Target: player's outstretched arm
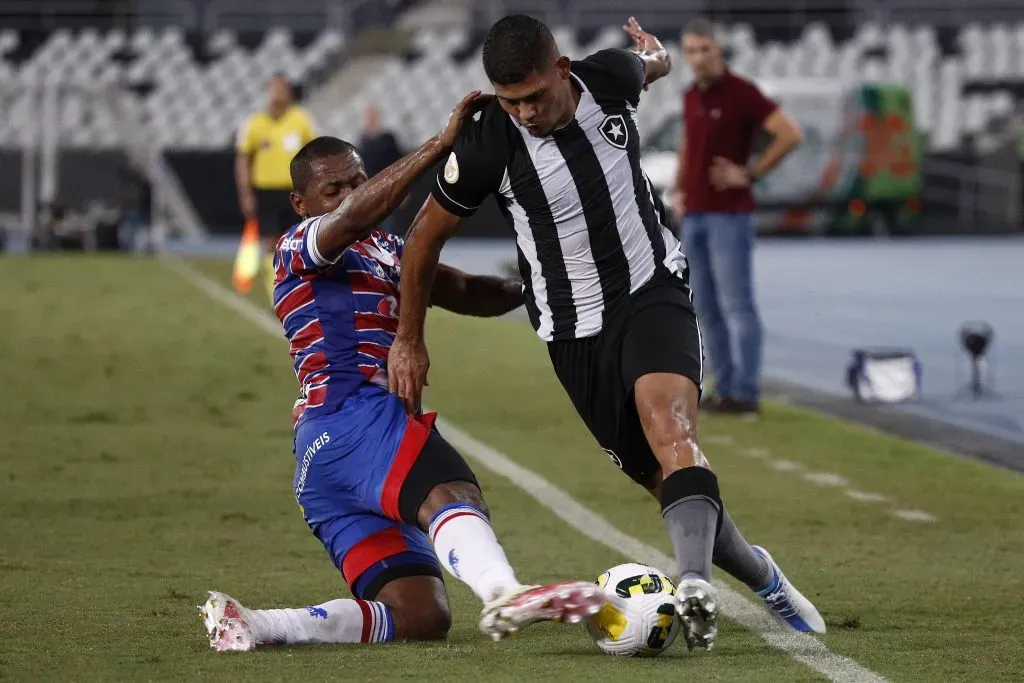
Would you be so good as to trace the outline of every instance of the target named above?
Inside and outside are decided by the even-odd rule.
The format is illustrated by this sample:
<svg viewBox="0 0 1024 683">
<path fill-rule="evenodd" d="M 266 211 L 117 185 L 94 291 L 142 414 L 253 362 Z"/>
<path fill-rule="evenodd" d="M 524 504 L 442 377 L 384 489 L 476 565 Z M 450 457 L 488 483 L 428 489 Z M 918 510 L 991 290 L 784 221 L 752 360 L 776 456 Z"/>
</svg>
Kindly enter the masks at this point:
<svg viewBox="0 0 1024 683">
<path fill-rule="evenodd" d="M 444 129 L 418 149 L 388 167 L 353 191 L 337 209 L 321 219 L 316 238 L 317 248 L 325 260 L 334 261 L 354 242 L 366 238 L 375 227 L 401 204 L 413 182 L 428 170 L 432 169 L 451 148 L 464 120 L 470 118 L 491 100 L 493 96 L 483 95 L 477 90 L 465 97 L 452 112 Z"/>
<path fill-rule="evenodd" d="M 431 292 L 430 303 L 458 314 L 480 317 L 493 317 L 503 315 L 523 305 L 524 301 L 522 280 L 515 278 L 507 278 L 495 276 L 470 275 L 441 263 L 438 267 Z"/>
<path fill-rule="evenodd" d="M 634 40 L 634 49 L 644 62 L 645 71 L 644 90 L 653 82 L 669 73 L 671 69 L 671 61 L 670 56 L 657 37 L 644 31 L 635 18 L 631 16 L 623 28 Z"/>
<path fill-rule="evenodd" d="M 457 231 L 460 218 L 446 210 L 430 195 L 425 201 L 408 232 L 403 250 L 398 329 L 388 357 L 389 390 L 402 398 L 408 411 L 413 414 L 419 411 L 423 385 L 427 383 L 429 360 L 424 338 L 426 311 L 432 295 L 441 250 L 446 241 Z"/>
</svg>

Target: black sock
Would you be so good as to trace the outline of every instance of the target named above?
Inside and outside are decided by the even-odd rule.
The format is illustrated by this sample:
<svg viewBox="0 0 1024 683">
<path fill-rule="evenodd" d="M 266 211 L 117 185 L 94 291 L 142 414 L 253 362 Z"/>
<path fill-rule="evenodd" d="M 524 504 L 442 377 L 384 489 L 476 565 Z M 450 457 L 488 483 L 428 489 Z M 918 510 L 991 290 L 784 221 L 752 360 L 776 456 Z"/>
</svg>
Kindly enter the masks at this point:
<svg viewBox="0 0 1024 683">
<path fill-rule="evenodd" d="M 721 507 L 717 478 L 713 472 L 705 468 L 693 466 L 674 472 L 663 481 L 661 500 L 663 517 L 666 521 L 674 548 L 680 578 L 698 577 L 710 582 L 714 545 Z"/>
<path fill-rule="evenodd" d="M 713 559 L 714 564 L 756 592 L 767 587 L 772 575 L 771 567 L 763 557 L 757 554 L 738 530 L 725 509 L 723 509 L 721 527 L 715 541 Z"/>
</svg>

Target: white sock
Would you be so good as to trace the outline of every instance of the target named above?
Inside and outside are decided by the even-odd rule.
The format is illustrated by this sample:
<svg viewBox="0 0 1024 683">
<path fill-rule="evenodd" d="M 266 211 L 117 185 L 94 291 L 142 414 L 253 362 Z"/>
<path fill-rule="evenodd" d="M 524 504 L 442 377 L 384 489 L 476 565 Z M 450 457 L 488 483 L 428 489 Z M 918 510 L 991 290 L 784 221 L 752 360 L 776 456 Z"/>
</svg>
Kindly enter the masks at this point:
<svg viewBox="0 0 1024 683">
<path fill-rule="evenodd" d="M 258 643 L 270 643 L 291 645 L 298 644 L 342 643 L 375 643 L 391 641 L 394 637 L 394 623 L 388 607 L 383 603 L 349 599 L 335 599 L 319 605 L 302 608 L 246 610 L 249 624 Z"/>
<path fill-rule="evenodd" d="M 519 588 L 514 572 L 485 515 L 474 507 L 463 504 L 452 504 L 444 507 L 435 514 L 429 526 L 429 535 L 439 559 L 446 570 L 469 586 L 478 597 L 486 604 Z"/>
</svg>

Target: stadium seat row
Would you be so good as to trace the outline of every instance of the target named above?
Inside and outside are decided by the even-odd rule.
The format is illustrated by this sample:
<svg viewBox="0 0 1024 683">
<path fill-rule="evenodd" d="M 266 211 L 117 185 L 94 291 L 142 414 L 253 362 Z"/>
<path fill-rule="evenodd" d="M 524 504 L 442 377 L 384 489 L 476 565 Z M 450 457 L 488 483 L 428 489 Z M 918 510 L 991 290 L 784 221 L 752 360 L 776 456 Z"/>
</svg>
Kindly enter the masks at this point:
<svg viewBox="0 0 1024 683">
<path fill-rule="evenodd" d="M 264 84 L 271 73 L 282 72 L 294 83 L 308 87 L 322 77 L 345 42 L 337 31 L 323 31 L 304 47 L 296 47 L 289 31 L 275 28 L 266 33 L 259 45 L 250 50 L 239 43 L 236 35 L 226 30 L 211 34 L 200 51 L 191 46 L 180 29 L 172 28 L 157 32 L 144 28 L 130 35 L 117 30 L 103 34 L 89 29 L 76 34 L 66 30 L 55 30 L 34 52 L 19 60 L 9 58 L 19 50 L 19 34 L 10 30 L 0 31 L 0 111 L 9 115 L 0 117 L 0 145 L 15 142 L 24 135 L 33 115 L 27 102 L 33 84 L 52 81 L 83 86 L 108 86 L 108 90 L 124 89 L 128 105 L 149 127 L 160 147 L 212 149 L 227 146 L 243 116 L 262 106 Z M 103 98 L 66 88 L 61 94 L 59 125 L 62 137 L 74 147 L 110 147 L 121 143 L 120 111 Z"/>
<path fill-rule="evenodd" d="M 12 29 L 0 31 L 0 140 L 0 146 L 18 141 L 33 118 L 26 101 L 30 84 L 46 80 L 124 88 L 121 105 L 134 111 L 161 147 L 181 149 L 220 148 L 229 144 L 239 122 L 261 104 L 263 83 L 271 72 L 281 71 L 309 92 L 333 69 L 345 42 L 341 34 L 327 29 L 300 47 L 287 29 L 270 29 L 256 45 L 248 46 L 230 31 L 218 31 L 198 45 L 179 29 L 152 30 L 144 28 L 133 33 L 56 30 L 29 52 Z M 939 151 L 955 148 L 998 118 L 1012 113 L 1024 91 L 1024 24 L 966 25 L 950 46 L 932 27 L 882 26 L 866 22 L 847 40 L 837 44 L 824 24 L 809 24 L 799 39 L 789 43 L 759 43 L 753 30 L 745 23 L 722 28 L 721 36 L 735 71 L 757 79 L 813 78 L 904 83 L 913 92 L 918 127 L 927 134 L 930 148 Z M 348 138 L 358 138 L 362 108 L 371 101 L 382 105 L 383 124 L 394 131 L 406 147 L 415 146 L 435 131 L 459 96 L 486 83 L 480 60 L 479 38 L 462 29 L 422 30 L 412 37 L 410 53 L 379 59 L 380 69 L 358 93 L 339 93 L 322 108 L 321 129 Z M 70 145 L 106 147 L 121 144 L 120 113 L 96 98 L 67 91 L 61 100 L 60 131 Z M 667 83 L 649 91 L 640 110 L 642 129 L 651 132 L 681 108 L 679 93 L 691 76 L 668 35 L 676 66 Z M 564 52 L 576 58 L 605 47 L 625 45 L 625 38 L 617 26 L 610 26 L 580 45 L 573 29 L 556 29 L 556 37 Z"/>
</svg>

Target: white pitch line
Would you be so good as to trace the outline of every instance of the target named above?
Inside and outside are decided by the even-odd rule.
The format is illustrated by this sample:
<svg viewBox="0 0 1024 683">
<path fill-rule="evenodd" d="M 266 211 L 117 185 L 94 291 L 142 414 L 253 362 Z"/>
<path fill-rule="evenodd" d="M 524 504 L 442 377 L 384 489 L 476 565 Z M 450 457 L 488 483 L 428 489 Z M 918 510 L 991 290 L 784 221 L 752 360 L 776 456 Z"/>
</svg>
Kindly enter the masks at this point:
<svg viewBox="0 0 1024 683">
<path fill-rule="evenodd" d="M 603 518 L 581 504 L 564 491 L 532 471 L 523 467 L 489 446 L 471 437 L 446 421 L 438 419 L 439 427 L 451 443 L 462 453 L 491 471 L 506 478 L 583 535 L 638 562 L 657 567 L 670 576 L 676 572 L 675 561 L 660 550 L 620 531 Z M 723 614 L 761 637 L 773 647 L 781 650 L 833 681 L 855 682 L 887 680 L 852 660 L 829 651 L 822 641 L 810 635 L 793 631 L 783 626 L 763 608 L 755 604 L 720 580 L 715 581 Z"/>
<path fill-rule="evenodd" d="M 829 472 L 805 472 L 802 463 L 784 459 L 772 459 L 770 451 L 763 448 L 739 448 L 737 452 L 747 457 L 767 461 L 767 466 L 775 471 L 798 473 L 801 478 L 814 484 L 825 487 L 849 487 L 850 481 L 841 475 Z M 865 492 L 847 488 L 844 492 L 847 497 L 862 503 L 877 503 L 894 502 L 886 495 L 870 492 Z M 893 516 L 906 521 L 929 522 L 938 521 L 936 517 L 925 511 L 898 509 L 890 512 Z M 734 441 L 726 435 L 717 437 L 705 437 L 703 441 L 717 443 L 721 445 L 731 445 Z"/>
<path fill-rule="evenodd" d="M 920 510 L 906 509 L 900 509 L 892 512 L 893 515 L 901 519 L 908 521 L 929 522 L 933 522 L 937 521 L 937 518 L 929 513 Z"/>
<path fill-rule="evenodd" d="M 768 464 L 771 469 L 783 472 L 797 472 L 803 469 L 803 466 L 799 463 L 784 459 L 779 459 L 775 460 L 770 460 Z"/>
<path fill-rule="evenodd" d="M 222 304 L 238 313 L 243 317 L 284 342 L 285 338 L 279 321 L 267 311 L 259 308 L 250 301 L 239 296 L 225 287 L 205 276 L 181 260 L 173 258 L 162 258 L 161 262 L 215 301 Z"/>
<path fill-rule="evenodd" d="M 439 427 L 451 443 L 470 459 L 507 479 L 583 535 L 638 562 L 655 566 L 671 576 L 676 571 L 674 560 L 656 548 L 626 534 L 577 501 L 564 491 L 534 472 L 520 465 L 484 443 L 478 441 L 445 420 L 438 419 Z M 723 614 L 763 638 L 769 645 L 784 652 L 832 681 L 846 683 L 877 683 L 886 679 L 849 658 L 832 652 L 818 639 L 805 633 L 795 632 L 783 626 L 764 609 L 744 597 L 724 582 L 715 580 Z M 266 312 L 180 261 L 165 259 L 164 263 L 191 284 L 216 301 L 224 304 L 277 338 L 281 335 L 277 322 Z"/>
<path fill-rule="evenodd" d="M 888 502 L 889 498 L 886 496 L 881 494 L 870 492 L 865 492 L 849 489 L 844 492 L 848 497 L 854 500 L 865 503 L 875 503 Z"/>
<path fill-rule="evenodd" d="M 801 475 L 803 479 L 821 486 L 834 487 L 847 486 L 849 482 L 846 478 L 836 473 L 824 472 L 807 472 Z"/>
</svg>

